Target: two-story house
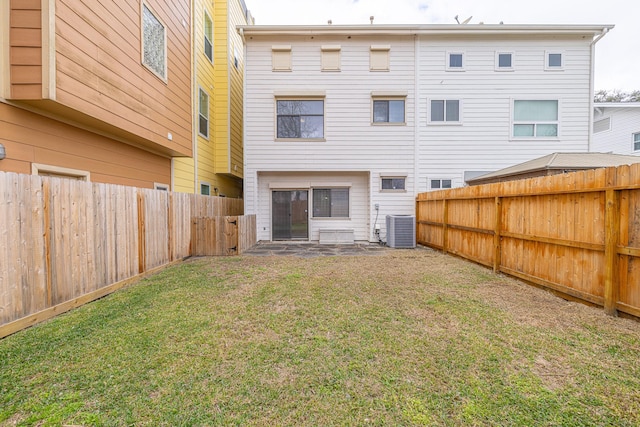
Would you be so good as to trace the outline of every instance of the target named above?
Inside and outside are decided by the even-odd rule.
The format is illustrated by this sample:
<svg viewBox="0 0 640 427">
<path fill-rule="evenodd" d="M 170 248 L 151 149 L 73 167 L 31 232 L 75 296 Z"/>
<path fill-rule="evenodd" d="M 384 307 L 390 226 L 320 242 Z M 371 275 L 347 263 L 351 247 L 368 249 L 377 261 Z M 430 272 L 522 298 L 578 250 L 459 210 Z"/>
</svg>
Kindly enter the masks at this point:
<svg viewBox="0 0 640 427">
<path fill-rule="evenodd" d="M 193 158 L 176 158 L 173 163 L 175 191 L 233 197 L 242 197 L 243 157 L 243 103 L 244 48 L 242 39 L 236 30 L 236 25 L 253 25 L 253 19 L 243 0 L 194 0 L 193 5 L 193 62 L 194 66 L 193 89 Z"/>
<path fill-rule="evenodd" d="M 621 154 L 640 155 L 640 102 L 629 102 L 625 103 L 617 102 L 599 103 L 594 104 L 594 113 L 593 136 L 591 151 L 597 152 Z"/>
<path fill-rule="evenodd" d="M 0 5 L 0 140 L 1 149 L 0 171 L 47 175 L 151 188 L 169 189 L 171 182 L 171 158 L 192 155 L 191 84 L 191 0 L 104 0 L 89 2 L 78 0 L 53 1 L 43 0 L 1 0 Z"/>
<path fill-rule="evenodd" d="M 464 179 L 555 152 L 587 152 L 590 133 L 593 86 L 594 45 L 612 26 L 578 25 L 475 25 L 258 26 L 238 28 L 246 43 L 245 86 L 245 212 L 257 214 L 258 240 L 319 240 L 320 229 L 352 230 L 355 241 L 374 241 L 385 238 L 385 215 L 414 214 L 416 194 L 427 190 L 463 186 Z"/>
</svg>

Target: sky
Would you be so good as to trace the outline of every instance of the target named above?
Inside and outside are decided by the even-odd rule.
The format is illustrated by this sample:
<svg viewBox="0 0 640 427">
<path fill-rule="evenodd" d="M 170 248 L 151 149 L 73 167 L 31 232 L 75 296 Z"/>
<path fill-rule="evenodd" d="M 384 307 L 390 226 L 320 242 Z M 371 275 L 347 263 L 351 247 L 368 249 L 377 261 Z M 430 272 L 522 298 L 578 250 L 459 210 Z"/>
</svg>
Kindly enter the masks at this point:
<svg viewBox="0 0 640 427">
<path fill-rule="evenodd" d="M 614 28 L 596 44 L 595 89 L 630 91 L 640 89 L 640 26 L 638 22 L 640 15 L 640 0 L 244 0 L 258 25 L 325 25 L 329 19 L 335 25 L 368 24 L 372 15 L 376 24 L 456 24 L 455 17 L 462 21 L 472 16 L 470 23 L 498 24 L 501 20 L 505 24 L 580 24 L 597 25 L 614 24 Z"/>
</svg>

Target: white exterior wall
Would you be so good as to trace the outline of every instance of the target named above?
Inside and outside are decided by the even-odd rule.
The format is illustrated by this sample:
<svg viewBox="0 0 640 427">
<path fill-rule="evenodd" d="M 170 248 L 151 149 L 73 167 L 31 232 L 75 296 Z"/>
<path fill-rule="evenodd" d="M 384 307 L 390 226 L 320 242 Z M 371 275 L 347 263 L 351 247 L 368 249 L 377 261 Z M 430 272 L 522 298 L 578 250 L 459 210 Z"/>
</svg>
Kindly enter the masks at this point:
<svg viewBox="0 0 640 427">
<path fill-rule="evenodd" d="M 640 133 L 640 107 L 625 108 L 621 107 L 605 107 L 599 108 L 596 106 L 594 117 L 594 122 L 606 118 L 610 118 L 610 129 L 593 134 L 593 142 L 591 151 L 598 152 L 631 155 L 640 155 L 640 151 L 634 151 L 633 136 L 634 133 Z"/>
<path fill-rule="evenodd" d="M 582 39 L 563 39 L 509 40 L 469 38 L 450 39 L 422 37 L 420 42 L 419 123 L 419 142 L 420 167 L 418 192 L 427 191 L 429 179 L 452 179 L 454 187 L 464 186 L 464 171 L 494 171 L 555 152 L 588 152 L 590 81 L 590 42 Z M 550 139 L 511 137 L 513 99 L 517 100 L 542 99 L 559 100 L 559 137 Z M 449 98 L 461 100 L 462 125 L 428 124 L 428 102 L 430 98 Z M 465 71 L 445 71 L 446 51 L 463 51 L 465 55 Z M 545 54 L 547 50 L 563 52 L 564 66 L 562 70 L 545 71 Z M 512 53 L 514 71 L 495 71 L 496 51 Z"/>
<path fill-rule="evenodd" d="M 377 240 L 372 232 L 377 212 L 382 237 L 386 237 L 385 218 L 386 214 L 415 214 L 415 194 L 429 190 L 429 179 L 452 179 L 454 186 L 463 186 L 464 171 L 492 171 L 554 152 L 583 152 L 588 150 L 591 86 L 591 38 L 563 36 L 550 37 L 532 36 L 503 37 L 481 36 L 339 36 L 317 34 L 313 36 L 286 36 L 263 35 L 247 38 L 245 88 L 245 213 L 257 213 L 258 240 L 271 240 L 270 182 L 280 180 L 282 172 L 292 172 L 286 178 L 301 183 L 288 189 L 304 189 L 309 182 L 322 176 L 342 182 L 353 176 L 368 177 L 366 192 L 360 195 L 360 180 L 353 188 L 351 203 L 357 207 L 348 222 L 335 222 L 326 228 L 354 228 L 357 240 Z M 275 93 L 323 92 L 325 96 L 324 141 L 276 141 Z M 557 99 L 559 103 L 559 136 L 555 138 L 511 138 L 512 106 L 515 99 Z M 373 91 L 406 92 L 406 125 L 372 125 L 372 96 Z M 462 125 L 436 125 L 428 123 L 428 100 L 433 99 L 461 99 Z M 370 45 L 390 45 L 390 72 L 369 71 Z M 341 72 L 321 72 L 321 45 L 341 45 Z M 292 71 L 272 71 L 272 49 L 273 45 L 292 45 Z M 381 192 L 380 177 L 384 176 L 406 176 L 406 193 Z M 465 71 L 446 71 L 445 63 L 447 51 L 462 51 L 465 55 Z M 496 51 L 513 53 L 514 71 L 495 71 Z M 563 70 L 545 71 L 546 51 L 563 52 Z M 310 240 L 317 240 L 317 230 L 327 224 L 310 219 Z M 379 203 L 379 213 L 373 208 Z"/>
<path fill-rule="evenodd" d="M 296 175 L 302 188 L 319 172 L 364 172 L 368 178 L 365 198 L 351 192 L 352 203 L 366 212 L 339 226 L 356 229 L 356 240 L 375 240 L 372 231 L 376 203 L 380 205 L 379 220 L 384 233 L 384 220 L 386 214 L 413 214 L 416 189 L 414 185 L 414 46 L 413 37 L 386 38 L 384 44 L 390 45 L 390 72 L 369 72 L 370 45 L 380 44 L 380 40 L 361 37 L 345 38 L 315 37 L 313 41 L 308 38 L 266 39 L 247 43 L 245 86 L 245 107 L 246 121 L 245 146 L 245 213 L 257 213 L 258 240 L 271 240 L 270 193 L 265 173 L 289 171 L 310 173 Z M 322 90 L 325 94 L 324 141 L 275 141 L 276 127 L 275 94 Z M 376 91 L 402 91 L 407 93 L 405 109 L 406 125 L 372 125 L 372 93 Z M 341 72 L 321 72 L 321 45 L 341 45 Z M 272 71 L 272 45 L 292 45 L 292 72 Z M 406 175 L 406 192 L 381 192 L 380 175 Z M 328 221 L 312 221 L 310 240 L 317 240 L 317 228 Z M 334 221 L 325 228 L 335 228 L 339 225 Z M 367 206 L 361 204 L 366 200 Z"/>
</svg>

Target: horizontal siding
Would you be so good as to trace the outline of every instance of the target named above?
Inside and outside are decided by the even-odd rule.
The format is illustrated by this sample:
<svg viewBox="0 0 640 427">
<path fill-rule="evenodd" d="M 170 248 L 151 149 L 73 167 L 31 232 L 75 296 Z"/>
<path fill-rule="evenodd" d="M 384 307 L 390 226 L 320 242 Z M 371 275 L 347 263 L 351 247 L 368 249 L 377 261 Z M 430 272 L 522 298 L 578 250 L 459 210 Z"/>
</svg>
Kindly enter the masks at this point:
<svg viewBox="0 0 640 427">
<path fill-rule="evenodd" d="M 41 6 L 40 2 L 28 1 L 11 1 L 9 8 L 9 70 L 10 98 L 18 100 L 42 99 L 42 33 Z"/>
<path fill-rule="evenodd" d="M 99 120 L 182 154 L 191 155 L 190 36 L 190 9 L 188 0 L 172 1 L 151 0 L 147 2 L 166 26 L 167 36 L 168 77 L 167 84 L 158 79 L 141 64 L 140 25 L 140 3 L 136 0 L 99 2 L 90 7 L 78 0 L 61 0 L 56 3 L 56 101 Z M 169 132 L 174 137 L 170 141 L 167 136 Z"/>
<path fill-rule="evenodd" d="M 92 181 L 141 187 L 152 188 L 155 182 L 169 184 L 171 180 L 169 159 L 112 139 L 5 104 L 0 102 L 0 142 L 5 146 L 7 158 L 0 162 L 0 171 L 30 174 L 32 163 L 82 170 L 90 172 Z"/>
<path fill-rule="evenodd" d="M 604 107 L 603 113 L 595 113 L 594 121 L 600 120 L 606 118 L 610 118 L 611 122 L 611 129 L 593 134 L 593 140 L 592 151 L 597 152 L 612 152 L 616 154 L 625 154 L 640 155 L 640 151 L 634 151 L 633 136 L 634 133 L 640 133 L 640 108 L 608 108 Z"/>
</svg>

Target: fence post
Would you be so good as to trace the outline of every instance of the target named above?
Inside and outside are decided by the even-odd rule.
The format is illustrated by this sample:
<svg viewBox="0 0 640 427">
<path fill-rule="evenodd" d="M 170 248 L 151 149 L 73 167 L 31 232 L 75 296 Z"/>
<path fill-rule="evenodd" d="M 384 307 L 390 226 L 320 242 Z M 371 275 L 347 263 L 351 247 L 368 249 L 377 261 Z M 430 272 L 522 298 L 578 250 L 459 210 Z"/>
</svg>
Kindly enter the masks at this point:
<svg viewBox="0 0 640 427">
<path fill-rule="evenodd" d="M 145 204 L 144 195 L 142 191 L 138 189 L 137 196 L 138 220 L 138 261 L 139 273 L 143 273 L 146 269 L 146 240 L 145 217 Z"/>
<path fill-rule="evenodd" d="M 168 196 L 168 213 L 167 217 L 168 233 L 168 258 L 170 262 L 174 262 L 174 228 L 173 223 L 174 223 L 173 219 L 174 215 L 173 208 L 173 193 L 169 191 Z"/>
<path fill-rule="evenodd" d="M 617 315 L 616 305 L 619 297 L 619 284 L 617 275 L 618 259 L 617 249 L 619 237 L 620 221 L 620 201 L 619 192 L 611 188 L 606 190 L 605 214 L 605 261 L 604 284 L 604 308 L 606 313 L 613 316 Z"/>
<path fill-rule="evenodd" d="M 448 211 L 449 207 L 448 203 L 448 199 L 444 198 L 446 199 L 443 199 L 443 253 L 447 254 L 448 246 Z"/>
<path fill-rule="evenodd" d="M 48 180 L 42 179 L 43 209 L 43 218 L 45 254 L 46 282 L 46 301 L 47 307 L 51 307 L 53 304 L 52 281 L 53 280 L 52 275 L 51 243 L 51 227 L 50 204 L 50 185 Z"/>
<path fill-rule="evenodd" d="M 493 270 L 494 274 L 500 272 L 501 258 L 501 230 L 502 208 L 502 201 L 501 197 L 497 196 L 495 198 L 494 239 Z"/>
</svg>

